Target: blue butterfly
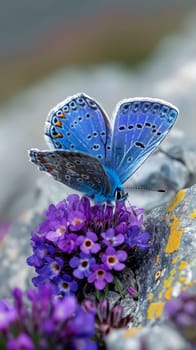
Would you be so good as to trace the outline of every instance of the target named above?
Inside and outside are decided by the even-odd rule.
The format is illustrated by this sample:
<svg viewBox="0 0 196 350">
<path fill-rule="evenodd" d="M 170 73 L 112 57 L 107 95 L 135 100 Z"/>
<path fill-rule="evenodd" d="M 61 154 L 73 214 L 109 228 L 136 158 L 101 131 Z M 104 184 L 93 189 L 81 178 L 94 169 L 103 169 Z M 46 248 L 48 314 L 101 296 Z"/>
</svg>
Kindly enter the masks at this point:
<svg viewBox="0 0 196 350">
<path fill-rule="evenodd" d="M 41 151 L 34 149 L 29 150 L 30 160 L 38 166 L 40 170 L 49 173 L 58 181 L 76 190 L 84 193 L 96 202 L 110 202 L 114 200 L 124 200 L 127 195 L 124 191 L 123 184 L 140 166 L 151 153 L 158 147 L 174 124 L 178 115 L 178 111 L 176 107 L 169 103 L 158 99 L 148 98 L 134 98 L 121 101 L 117 106 L 114 116 L 114 125 L 112 129 L 106 114 L 100 106 L 95 100 L 83 93 L 79 93 L 66 99 L 60 103 L 50 111 L 45 124 L 45 135 L 53 151 Z"/>
</svg>

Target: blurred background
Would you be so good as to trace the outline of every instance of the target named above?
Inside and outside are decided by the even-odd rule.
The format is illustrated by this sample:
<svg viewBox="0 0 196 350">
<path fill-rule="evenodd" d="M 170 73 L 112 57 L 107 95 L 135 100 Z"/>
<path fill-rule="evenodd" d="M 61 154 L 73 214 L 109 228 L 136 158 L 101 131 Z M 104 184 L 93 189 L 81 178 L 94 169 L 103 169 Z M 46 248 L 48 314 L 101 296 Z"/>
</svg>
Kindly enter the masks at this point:
<svg viewBox="0 0 196 350">
<path fill-rule="evenodd" d="M 43 0 L 39 1 L 21 0 L 0 0 L 0 165 L 0 222 L 6 224 L 15 220 L 25 209 L 30 208 L 33 202 L 32 195 L 39 175 L 35 167 L 28 162 L 27 151 L 31 147 L 47 149 L 43 136 L 44 121 L 50 108 L 70 95 L 82 91 L 97 99 L 110 115 L 119 99 L 137 96 L 149 96 L 166 99 L 179 107 L 181 114 L 177 127 L 185 132 L 189 138 L 195 138 L 196 48 L 196 0 L 120 0 L 101 0 L 97 1 L 87 0 Z M 41 173 L 42 178 L 47 176 Z"/>
</svg>

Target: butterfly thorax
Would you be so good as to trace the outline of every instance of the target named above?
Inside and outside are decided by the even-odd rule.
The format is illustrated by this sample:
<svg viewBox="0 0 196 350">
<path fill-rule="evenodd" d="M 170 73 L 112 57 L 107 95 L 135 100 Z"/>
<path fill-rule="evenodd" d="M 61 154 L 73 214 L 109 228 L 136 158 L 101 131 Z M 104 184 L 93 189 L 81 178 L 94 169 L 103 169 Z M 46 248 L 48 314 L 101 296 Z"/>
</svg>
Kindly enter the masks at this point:
<svg viewBox="0 0 196 350">
<path fill-rule="evenodd" d="M 109 203 L 115 200 L 122 200 L 126 199 L 126 194 L 124 193 L 124 189 L 121 183 L 120 179 L 115 170 L 112 169 L 104 165 L 103 167 L 108 177 L 110 184 L 110 190 L 105 190 L 103 189 L 102 193 L 99 193 L 95 195 L 93 199 L 94 199 L 95 202 L 107 202 Z"/>
</svg>

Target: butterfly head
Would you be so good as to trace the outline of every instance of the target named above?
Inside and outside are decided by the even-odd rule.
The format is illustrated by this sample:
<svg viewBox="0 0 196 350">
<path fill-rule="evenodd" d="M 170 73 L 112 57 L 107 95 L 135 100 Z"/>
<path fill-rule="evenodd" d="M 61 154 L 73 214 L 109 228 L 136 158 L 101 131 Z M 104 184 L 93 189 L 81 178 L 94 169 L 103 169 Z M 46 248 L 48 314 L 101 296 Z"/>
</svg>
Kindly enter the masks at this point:
<svg viewBox="0 0 196 350">
<path fill-rule="evenodd" d="M 128 195 L 128 193 L 124 192 L 124 190 L 120 188 L 116 188 L 115 193 L 115 201 L 125 201 L 127 199 Z"/>
</svg>

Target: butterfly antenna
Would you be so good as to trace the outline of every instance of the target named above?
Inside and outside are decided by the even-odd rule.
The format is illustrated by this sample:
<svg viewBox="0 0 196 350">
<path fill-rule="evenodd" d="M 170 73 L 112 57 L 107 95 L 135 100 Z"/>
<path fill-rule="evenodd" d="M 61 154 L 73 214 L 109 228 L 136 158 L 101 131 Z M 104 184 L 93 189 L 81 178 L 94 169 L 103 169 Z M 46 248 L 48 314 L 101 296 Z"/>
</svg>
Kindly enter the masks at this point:
<svg viewBox="0 0 196 350">
<path fill-rule="evenodd" d="M 165 189 L 153 188 L 147 188 L 140 186 L 142 187 L 129 187 L 129 190 L 136 190 L 148 192 L 148 191 L 151 192 L 157 192 L 164 193 L 169 192 Z"/>
</svg>

